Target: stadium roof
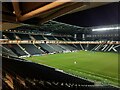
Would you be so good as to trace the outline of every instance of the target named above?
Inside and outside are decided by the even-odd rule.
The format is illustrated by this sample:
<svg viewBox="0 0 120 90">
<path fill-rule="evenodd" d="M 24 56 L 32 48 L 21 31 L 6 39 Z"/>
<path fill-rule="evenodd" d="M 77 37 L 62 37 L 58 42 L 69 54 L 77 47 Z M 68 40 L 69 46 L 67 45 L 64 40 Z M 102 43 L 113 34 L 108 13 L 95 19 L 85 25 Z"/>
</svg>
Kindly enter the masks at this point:
<svg viewBox="0 0 120 90">
<path fill-rule="evenodd" d="M 76 12 L 85 10 L 91 8 L 96 7 L 110 3 L 111 2 L 69 2 L 72 0 L 68 0 L 65 2 L 58 2 L 62 0 L 57 0 L 53 2 L 2 2 L 2 21 L 5 22 L 9 22 L 10 25 L 10 22 L 15 23 L 19 23 L 30 24 L 39 25 L 48 21 L 62 16 L 68 14 L 74 13 Z"/>
<path fill-rule="evenodd" d="M 90 8 L 100 6 L 108 3 L 110 2 L 101 2 L 97 3 L 96 1 L 96 3 L 92 2 L 69 2 L 72 0 L 66 0 L 66 2 L 57 2 L 62 0 L 57 0 L 53 2 L 4 2 L 2 3 L 3 21 L 18 22 L 29 23 L 31 22 L 27 22 L 27 20 L 35 23 L 32 24 L 38 23 L 39 24 L 40 24 L 52 19 L 55 18 L 71 13 L 76 12 Z"/>
</svg>

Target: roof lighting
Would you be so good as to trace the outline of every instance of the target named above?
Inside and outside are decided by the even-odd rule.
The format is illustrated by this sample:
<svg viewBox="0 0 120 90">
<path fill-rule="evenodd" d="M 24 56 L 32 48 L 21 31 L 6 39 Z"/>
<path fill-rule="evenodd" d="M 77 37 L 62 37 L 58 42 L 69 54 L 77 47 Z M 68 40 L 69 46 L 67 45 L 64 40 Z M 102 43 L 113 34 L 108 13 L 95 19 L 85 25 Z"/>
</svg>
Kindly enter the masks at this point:
<svg viewBox="0 0 120 90">
<path fill-rule="evenodd" d="M 120 29 L 120 27 L 111 27 L 107 28 L 102 28 L 92 29 L 92 31 L 104 31 L 116 29 Z"/>
</svg>

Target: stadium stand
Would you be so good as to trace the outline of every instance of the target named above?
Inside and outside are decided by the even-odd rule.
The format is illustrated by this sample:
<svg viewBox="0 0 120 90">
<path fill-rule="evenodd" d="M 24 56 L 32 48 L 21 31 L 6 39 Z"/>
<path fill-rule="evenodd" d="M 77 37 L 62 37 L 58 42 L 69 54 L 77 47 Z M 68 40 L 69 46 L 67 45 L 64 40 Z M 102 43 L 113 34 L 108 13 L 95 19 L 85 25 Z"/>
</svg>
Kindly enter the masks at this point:
<svg viewBox="0 0 120 90">
<path fill-rule="evenodd" d="M 52 44 L 48 44 L 58 52 L 63 52 L 65 50 L 59 46 L 60 45 Z"/>
<path fill-rule="evenodd" d="M 68 47 L 72 50 L 77 50 L 73 44 L 67 44 L 67 48 Z"/>
<path fill-rule="evenodd" d="M 40 44 L 39 48 L 43 49 L 43 52 L 51 53 L 58 52 L 67 51 L 65 50 L 69 51 L 78 50 L 82 50 L 97 51 L 101 51 L 105 52 L 106 51 L 111 52 L 109 51 L 115 52 L 119 52 L 119 45 L 108 45 L 104 43 L 105 44 L 49 44 L 43 43 L 45 44 Z M 7 39 L 13 40 L 17 39 L 14 37 L 18 36 L 21 40 L 43 40 L 45 41 L 46 39 L 44 38 L 48 38 L 47 39 L 48 40 L 52 40 L 56 41 L 55 37 L 56 38 L 61 41 L 65 41 L 66 40 L 64 36 L 63 37 L 61 36 L 62 37 L 55 36 L 39 35 L 27 34 L 17 33 L 11 32 L 13 33 L 9 32 L 3 32 L 3 35 L 2 36 L 4 40 L 6 35 Z M 39 51 L 37 47 L 36 49 L 38 52 L 39 53 L 43 54 L 40 49 Z M 22 53 L 17 55 L 20 56 L 25 55 L 25 52 L 23 55 Z M 70 37 L 65 37 L 68 38 L 68 41 L 70 41 Z M 14 49 L 19 48 L 21 47 L 16 47 L 16 45 Z M 23 52 L 25 51 L 18 49 L 22 52 Z M 34 54 L 32 53 L 31 55 L 34 55 L 35 53 Z M 75 39 L 71 37 L 73 39 L 71 40 Z M 15 50 L 12 51 L 15 52 Z M 31 38 L 32 37 L 34 38 Z M 27 48 L 27 45 L 26 46 Z M 30 53 L 30 50 L 29 51 Z"/>
<path fill-rule="evenodd" d="M 43 90 L 62 90 L 60 89 L 67 90 L 99 90 L 103 89 L 104 90 L 115 90 L 119 89 L 111 86 L 103 86 L 99 85 L 99 86 L 94 85 L 94 83 L 90 81 L 76 77 L 72 76 L 62 72 L 56 71 L 56 69 L 52 68 L 42 65 L 37 64 L 32 62 L 24 61 L 26 60 L 12 57 L 6 58 L 8 57 L 1 57 L 4 59 L 3 62 L 3 71 L 2 69 L 3 77 L 3 86 L 2 90 L 10 89 L 8 90 L 19 89 L 17 88 L 24 90 Z M 22 68 L 18 68 L 21 67 L 22 65 Z M 17 68 L 14 68 L 15 67 Z M 22 69 L 23 68 L 25 69 Z"/>
<path fill-rule="evenodd" d="M 12 50 L 13 52 L 19 56 L 24 56 L 28 55 L 28 54 L 24 52 L 24 50 L 20 48 L 17 44 L 13 44 L 9 45 L 4 44 L 3 46 L 7 48 L 8 49 Z"/>
<path fill-rule="evenodd" d="M 31 55 L 37 55 L 38 54 L 39 55 L 43 53 L 40 49 L 36 48 L 33 44 L 20 44 L 20 46 L 21 46 Z M 32 52 L 31 53 L 31 51 L 32 51 Z"/>
<path fill-rule="evenodd" d="M 58 39 L 56 40 L 59 40 L 63 41 L 64 39 L 62 37 L 58 37 L 56 36 L 54 37 Z"/>
<path fill-rule="evenodd" d="M 86 50 L 91 51 L 92 51 L 92 49 L 97 45 L 92 44 L 88 44 L 86 47 Z"/>
<path fill-rule="evenodd" d="M 61 37 L 65 40 L 63 41 L 69 41 L 67 37 Z"/>
<path fill-rule="evenodd" d="M 2 47 L 0 44 L 0 49 L 2 49 L 1 52 L 1 54 L 6 54 L 14 56 L 18 56 L 16 54 L 18 53 L 15 53 L 10 49 L 7 48 L 2 45 Z"/>
<path fill-rule="evenodd" d="M 44 50 L 50 53 L 53 53 L 57 51 L 52 47 L 51 47 L 47 44 L 45 44 L 43 43 L 38 45 Z"/>
<path fill-rule="evenodd" d="M 77 41 L 73 38 L 71 37 L 67 38 L 71 41 Z"/>
<path fill-rule="evenodd" d="M 74 44 L 75 48 L 77 48 L 77 50 L 82 50 L 82 47 L 81 49 L 80 44 Z"/>
<path fill-rule="evenodd" d="M 30 39 L 29 34 L 20 34 L 16 33 L 17 36 L 22 40 L 31 40 L 31 37 Z"/>
<path fill-rule="evenodd" d="M 48 35 L 44 36 L 45 37 L 49 40 L 57 40 L 52 36 L 46 36 Z"/>
<path fill-rule="evenodd" d="M 5 32 L 2 33 L 3 39 L 17 40 L 16 39 L 14 33 L 3 33 Z"/>
<path fill-rule="evenodd" d="M 46 40 L 41 36 L 43 35 L 30 35 L 32 36 L 37 40 Z"/>
<path fill-rule="evenodd" d="M 71 50 L 69 51 L 76 50 L 75 48 L 69 45 L 65 44 L 61 44 L 59 45 L 63 47 L 67 50 Z"/>
</svg>

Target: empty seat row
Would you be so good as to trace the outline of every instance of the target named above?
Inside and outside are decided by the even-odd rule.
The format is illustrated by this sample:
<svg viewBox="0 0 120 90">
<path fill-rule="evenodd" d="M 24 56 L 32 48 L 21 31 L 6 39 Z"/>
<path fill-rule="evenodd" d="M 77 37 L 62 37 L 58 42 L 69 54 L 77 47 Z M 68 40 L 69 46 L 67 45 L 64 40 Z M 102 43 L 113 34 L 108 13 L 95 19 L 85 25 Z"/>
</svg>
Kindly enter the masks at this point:
<svg viewBox="0 0 120 90">
<path fill-rule="evenodd" d="M 7 44 L 2 45 L 8 49 L 12 50 L 13 52 L 19 56 L 26 56 L 28 54 L 24 52 L 25 51 L 21 49 L 17 44 L 13 44 L 9 45 Z"/>
<path fill-rule="evenodd" d="M 54 36 L 42 35 L 36 35 L 28 34 L 16 33 L 2 32 L 2 38 L 5 39 L 14 40 L 18 39 L 23 40 L 33 40 L 31 39 L 40 40 L 45 40 L 46 39 L 51 40 L 55 40 L 68 41 L 75 41 L 74 38 L 70 37 L 69 38 L 67 37 Z M 34 38 L 31 38 L 32 37 Z"/>
<path fill-rule="evenodd" d="M 22 46 L 29 54 L 33 55 L 37 55 L 38 54 L 39 55 L 43 53 L 43 52 L 32 44 L 20 44 L 20 46 Z"/>
<path fill-rule="evenodd" d="M 56 51 L 52 46 L 51 48 L 48 44 L 42 43 L 43 44 L 38 44 L 42 49 L 50 53 L 56 52 Z"/>
</svg>

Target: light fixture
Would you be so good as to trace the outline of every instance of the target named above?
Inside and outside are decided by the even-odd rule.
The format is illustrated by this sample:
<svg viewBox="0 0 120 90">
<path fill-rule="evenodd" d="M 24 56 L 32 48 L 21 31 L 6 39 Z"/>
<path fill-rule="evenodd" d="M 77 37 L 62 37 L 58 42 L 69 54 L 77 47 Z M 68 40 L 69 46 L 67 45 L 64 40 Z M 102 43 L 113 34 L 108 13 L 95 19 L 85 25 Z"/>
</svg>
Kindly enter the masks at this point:
<svg viewBox="0 0 120 90">
<path fill-rule="evenodd" d="M 111 27 L 107 28 L 100 28 L 92 29 L 92 31 L 104 31 L 116 29 L 120 29 L 120 27 Z"/>
</svg>

